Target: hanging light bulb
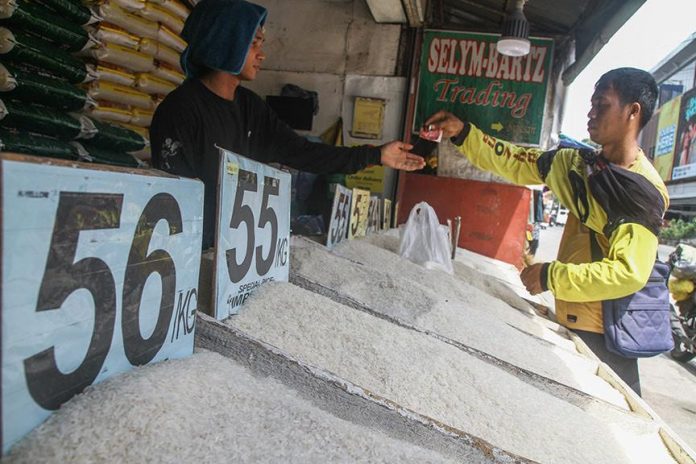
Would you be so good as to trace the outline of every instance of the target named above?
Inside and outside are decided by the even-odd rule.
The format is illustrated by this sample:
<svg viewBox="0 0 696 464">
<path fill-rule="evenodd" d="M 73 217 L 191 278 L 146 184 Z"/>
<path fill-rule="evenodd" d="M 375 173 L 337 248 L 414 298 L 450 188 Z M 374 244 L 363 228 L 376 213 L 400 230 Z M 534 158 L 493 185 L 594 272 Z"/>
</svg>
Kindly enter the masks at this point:
<svg viewBox="0 0 696 464">
<path fill-rule="evenodd" d="M 529 31 L 529 24 L 523 12 L 523 7 L 527 0 L 517 0 L 514 9 L 506 15 L 504 19 L 500 38 L 497 43 L 497 51 L 502 54 L 512 56 L 523 56 L 528 54 L 530 50 L 530 43 L 528 39 Z"/>
</svg>

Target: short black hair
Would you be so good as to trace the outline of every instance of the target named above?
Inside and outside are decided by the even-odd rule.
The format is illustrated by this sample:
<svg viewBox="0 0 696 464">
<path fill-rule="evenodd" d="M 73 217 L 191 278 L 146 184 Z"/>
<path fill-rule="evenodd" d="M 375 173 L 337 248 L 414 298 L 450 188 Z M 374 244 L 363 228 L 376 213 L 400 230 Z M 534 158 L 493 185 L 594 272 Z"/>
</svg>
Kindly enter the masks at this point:
<svg viewBox="0 0 696 464">
<path fill-rule="evenodd" d="M 623 105 L 627 105 L 637 102 L 641 107 L 640 130 L 648 123 L 653 114 L 658 96 L 658 88 L 655 80 L 651 74 L 645 71 L 635 68 L 625 67 L 612 70 L 602 75 L 595 85 L 595 90 L 604 91 L 611 87 L 618 93 L 620 101 Z"/>
</svg>

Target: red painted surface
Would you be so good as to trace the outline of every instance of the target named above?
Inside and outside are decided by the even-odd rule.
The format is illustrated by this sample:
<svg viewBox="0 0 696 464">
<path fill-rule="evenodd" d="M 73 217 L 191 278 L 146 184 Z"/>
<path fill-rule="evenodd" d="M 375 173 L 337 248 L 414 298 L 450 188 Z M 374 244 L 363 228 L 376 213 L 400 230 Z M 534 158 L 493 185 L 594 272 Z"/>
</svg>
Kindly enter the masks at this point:
<svg viewBox="0 0 696 464">
<path fill-rule="evenodd" d="M 424 200 L 434 208 L 441 223 L 446 224 L 447 220 L 461 215 L 462 220 L 458 246 L 486 256 L 522 267 L 526 224 L 528 220 L 530 201 L 530 190 L 524 187 L 488 182 L 415 174 L 400 173 L 397 196 L 398 204 L 398 225 L 405 222 L 413 206 Z"/>
</svg>

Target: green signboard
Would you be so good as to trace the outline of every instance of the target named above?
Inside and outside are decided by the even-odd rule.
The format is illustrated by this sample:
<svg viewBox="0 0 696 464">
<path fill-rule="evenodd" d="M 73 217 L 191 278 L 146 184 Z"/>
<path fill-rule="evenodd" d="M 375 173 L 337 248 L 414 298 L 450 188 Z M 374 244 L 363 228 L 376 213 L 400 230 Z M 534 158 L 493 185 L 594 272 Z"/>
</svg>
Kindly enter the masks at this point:
<svg viewBox="0 0 696 464">
<path fill-rule="evenodd" d="M 417 103 L 413 128 L 415 133 L 430 115 L 442 109 L 449 111 L 475 124 L 485 132 L 505 140 L 523 144 L 538 145 L 540 141 L 548 82 L 552 64 L 553 39 L 530 38 L 531 50 L 527 56 L 513 57 L 499 54 L 496 49 L 498 35 L 492 34 L 429 30 L 425 32 L 421 59 Z"/>
</svg>

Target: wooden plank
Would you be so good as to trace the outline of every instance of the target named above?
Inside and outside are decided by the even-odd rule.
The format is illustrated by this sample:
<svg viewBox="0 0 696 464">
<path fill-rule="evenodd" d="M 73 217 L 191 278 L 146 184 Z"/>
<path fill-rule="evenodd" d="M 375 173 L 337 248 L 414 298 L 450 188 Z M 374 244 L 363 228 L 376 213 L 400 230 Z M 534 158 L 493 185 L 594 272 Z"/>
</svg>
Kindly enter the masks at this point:
<svg viewBox="0 0 696 464">
<path fill-rule="evenodd" d="M 140 168 L 133 168 L 77 161 L 64 160 L 10 152 L 0 152 L 0 159 L 10 161 L 15 161 L 56 166 L 71 167 L 77 169 L 87 169 L 95 171 L 101 171 L 121 173 L 167 178 L 180 178 L 178 176 L 154 169 Z"/>
</svg>

